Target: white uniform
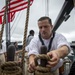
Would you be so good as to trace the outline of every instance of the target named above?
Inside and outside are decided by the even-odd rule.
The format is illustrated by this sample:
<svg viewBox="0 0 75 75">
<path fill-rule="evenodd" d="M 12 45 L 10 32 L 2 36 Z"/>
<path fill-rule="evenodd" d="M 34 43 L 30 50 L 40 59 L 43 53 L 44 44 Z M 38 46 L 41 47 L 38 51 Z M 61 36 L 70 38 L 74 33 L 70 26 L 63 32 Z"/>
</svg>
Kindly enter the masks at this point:
<svg viewBox="0 0 75 75">
<path fill-rule="evenodd" d="M 0 49 L 0 65 L 5 62 L 5 58 L 4 54 L 6 51 L 6 42 L 3 42 L 2 45 L 2 49 Z"/>
<path fill-rule="evenodd" d="M 6 42 L 3 42 L 2 45 L 2 49 L 0 49 L 0 54 L 7 52 L 6 51 Z"/>
<path fill-rule="evenodd" d="M 50 51 L 53 50 L 55 50 L 64 45 L 67 45 L 69 48 L 70 50 L 70 45 L 69 44 L 63 35 L 56 33 L 53 39 L 52 44 Z M 34 54 L 37 55 L 40 53 L 40 49 L 42 45 L 42 44 L 38 36 L 36 37 L 34 37 L 31 41 L 29 45 L 29 51 L 28 55 Z M 54 66 L 51 70 L 53 71 L 62 66 L 63 62 L 63 60 L 61 58 L 59 62 L 55 67 Z M 49 43 L 51 38 L 47 40 L 43 39 L 45 46 L 48 48 Z"/>
<path fill-rule="evenodd" d="M 28 38 L 27 36 L 26 45 L 29 45 L 30 41 L 32 40 L 34 36 L 30 35 Z"/>
</svg>

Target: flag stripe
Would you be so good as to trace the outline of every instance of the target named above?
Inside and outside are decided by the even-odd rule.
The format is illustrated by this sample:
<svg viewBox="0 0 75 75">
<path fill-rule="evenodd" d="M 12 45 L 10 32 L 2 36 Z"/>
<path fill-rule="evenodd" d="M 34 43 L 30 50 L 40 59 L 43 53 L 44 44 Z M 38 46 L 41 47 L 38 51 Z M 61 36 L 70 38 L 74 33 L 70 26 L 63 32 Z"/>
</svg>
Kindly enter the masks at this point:
<svg viewBox="0 0 75 75">
<path fill-rule="evenodd" d="M 12 8 L 24 3 L 24 4 L 29 3 L 24 1 L 20 0 L 22 1 L 16 1 L 12 3 L 10 2 L 11 3 L 7 5 L 11 7 L 9 8 Z M 3 11 L 5 8 L 6 7 L 3 7 Z"/>
<path fill-rule="evenodd" d="M 15 12 L 11 12 L 13 13 L 9 13 L 8 16 L 8 22 L 12 22 L 14 20 L 15 16 Z"/>
<path fill-rule="evenodd" d="M 10 0 L 10 3 L 8 5 L 8 10 L 10 10 L 10 12 L 8 12 L 8 22 L 12 22 L 13 21 L 15 17 L 15 13 L 18 11 L 22 10 L 28 7 L 28 0 Z M 6 6 L 4 6 L 0 12 L 0 24 L 2 24 L 3 20 L 2 22 L 2 18 L 4 14 Z M 30 5 L 32 5 L 33 1 L 34 0 L 30 0 Z M 5 21 L 5 23 L 6 23 L 6 22 Z"/>
<path fill-rule="evenodd" d="M 2 24 L 2 16 L 0 16 L 0 24 Z"/>
<path fill-rule="evenodd" d="M 14 20 L 15 16 L 15 12 L 11 12 L 13 13 L 9 13 L 8 16 L 8 22 L 12 22 Z M 3 18 L 2 20 L 3 16 L 0 16 L 0 24 L 2 24 L 3 20 Z M 6 23 L 6 22 L 5 21 L 5 23 Z"/>
<path fill-rule="evenodd" d="M 24 9 L 27 8 L 28 2 L 27 0 L 27 2 L 23 0 L 18 0 L 16 1 L 11 3 L 10 1 L 10 5 L 9 3 L 10 7 L 10 8 L 7 9 L 11 11 L 9 12 L 16 12 Z M 0 13 L 0 16 L 3 16 L 4 14 L 5 8 L 4 6 Z M 31 0 L 30 5 L 32 5 L 33 0 Z M 12 1 L 13 0 L 11 0 L 11 1 Z M 14 5 L 14 3 L 15 3 L 15 4 Z"/>
</svg>

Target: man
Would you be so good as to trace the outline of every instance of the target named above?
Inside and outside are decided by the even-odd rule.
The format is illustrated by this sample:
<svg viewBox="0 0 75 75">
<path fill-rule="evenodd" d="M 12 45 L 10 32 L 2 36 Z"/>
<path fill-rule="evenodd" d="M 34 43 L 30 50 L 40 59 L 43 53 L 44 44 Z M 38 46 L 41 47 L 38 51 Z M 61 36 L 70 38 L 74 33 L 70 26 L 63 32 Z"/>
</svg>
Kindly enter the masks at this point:
<svg viewBox="0 0 75 75">
<path fill-rule="evenodd" d="M 4 54 L 6 53 L 6 43 L 4 42 L 2 42 L 0 50 L 0 65 L 5 62 L 5 58 Z"/>
<path fill-rule="evenodd" d="M 29 34 L 26 41 L 26 45 L 29 45 L 30 41 L 33 39 L 34 35 L 34 30 L 30 30 L 29 33 Z"/>
<path fill-rule="evenodd" d="M 29 44 L 30 42 L 33 38 L 35 33 L 34 30 L 30 30 L 29 33 L 29 34 L 26 40 L 26 47 L 25 49 L 28 53 L 29 49 Z M 19 53 L 23 51 L 21 50 L 17 51 L 16 52 L 17 55 Z"/>
<path fill-rule="evenodd" d="M 18 46 L 18 42 L 16 41 L 15 40 L 14 45 L 16 49 L 16 51 L 19 50 Z"/>
<path fill-rule="evenodd" d="M 0 65 L 5 62 L 5 55 L 4 55 L 6 52 L 6 42 L 2 40 L 1 40 L 0 53 Z M 1 32 L 0 30 L 0 34 L 1 36 Z"/>
<path fill-rule="evenodd" d="M 38 25 L 40 36 L 45 46 L 47 47 L 48 51 L 47 55 L 51 57 L 51 60 L 47 62 L 49 63 L 45 66 L 50 67 L 51 67 L 51 71 L 50 69 L 51 73 L 57 70 L 57 68 L 61 67 L 63 63 L 61 58 L 64 58 L 67 54 L 68 56 L 68 54 L 70 51 L 70 47 L 67 41 L 63 35 L 55 33 L 52 32 L 53 28 L 53 26 L 50 18 L 45 16 L 46 17 L 41 17 L 38 21 Z M 29 45 L 29 54 L 28 52 L 29 58 L 29 71 L 32 72 L 35 70 L 35 66 L 34 59 L 36 55 L 40 54 L 40 49 L 42 45 L 42 43 L 39 37 L 37 36 L 38 37 L 34 37 L 31 41 Z M 51 44 L 51 49 L 50 47 Z M 57 75 L 59 74 L 54 74 Z"/>
</svg>

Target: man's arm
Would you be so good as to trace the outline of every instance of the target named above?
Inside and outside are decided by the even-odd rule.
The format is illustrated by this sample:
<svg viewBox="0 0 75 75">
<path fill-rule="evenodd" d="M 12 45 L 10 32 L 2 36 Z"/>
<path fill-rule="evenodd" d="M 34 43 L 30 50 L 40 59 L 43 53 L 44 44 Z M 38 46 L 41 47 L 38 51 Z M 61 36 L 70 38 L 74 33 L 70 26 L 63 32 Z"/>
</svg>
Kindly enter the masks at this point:
<svg viewBox="0 0 75 75">
<path fill-rule="evenodd" d="M 22 49 L 17 51 L 16 50 L 15 54 L 21 53 L 22 51 Z"/>
<path fill-rule="evenodd" d="M 33 54 L 32 53 L 29 57 L 29 63 L 32 61 L 34 61 L 35 55 Z"/>
<path fill-rule="evenodd" d="M 35 68 L 35 64 L 34 60 L 35 56 L 36 55 L 32 54 L 29 56 L 29 64 L 28 71 L 32 73 L 33 71 L 34 73 Z"/>
<path fill-rule="evenodd" d="M 55 50 L 57 54 L 59 57 L 59 58 L 63 58 L 68 55 L 69 51 L 69 50 L 68 46 L 64 45 L 62 46 L 56 50 Z"/>
<path fill-rule="evenodd" d="M 48 63 L 47 67 L 53 67 L 57 65 L 60 59 L 60 58 L 64 58 L 67 54 L 68 56 L 69 50 L 69 48 L 65 45 L 64 45 L 59 48 L 55 50 L 53 50 L 47 53 L 47 55 L 51 57 L 50 61 L 48 61 Z"/>
</svg>

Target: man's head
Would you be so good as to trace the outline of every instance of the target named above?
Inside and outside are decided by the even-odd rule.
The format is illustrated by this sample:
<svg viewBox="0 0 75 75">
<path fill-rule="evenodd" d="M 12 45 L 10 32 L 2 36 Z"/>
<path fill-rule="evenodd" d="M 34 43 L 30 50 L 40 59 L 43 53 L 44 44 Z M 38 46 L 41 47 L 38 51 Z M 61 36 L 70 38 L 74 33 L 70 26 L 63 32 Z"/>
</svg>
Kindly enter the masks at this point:
<svg viewBox="0 0 75 75">
<path fill-rule="evenodd" d="M 52 23 L 51 19 L 49 17 L 43 16 L 45 17 L 41 17 L 38 21 L 38 25 L 40 34 L 41 34 L 42 38 L 47 39 L 49 39 L 52 33 L 53 26 Z"/>
<path fill-rule="evenodd" d="M 34 30 L 30 30 L 29 33 L 30 35 L 34 36 Z"/>
<path fill-rule="evenodd" d="M 16 41 L 15 40 L 14 45 L 18 45 L 18 42 Z"/>
</svg>

